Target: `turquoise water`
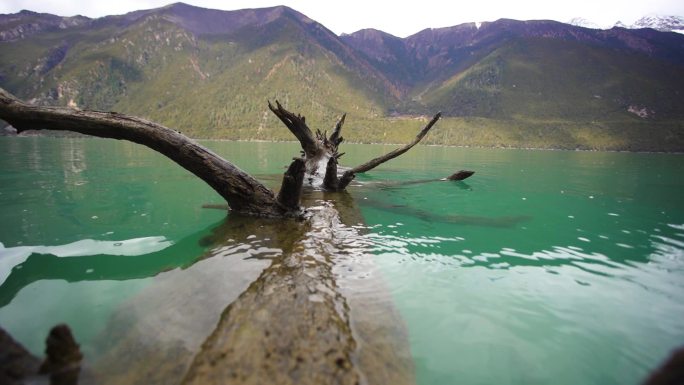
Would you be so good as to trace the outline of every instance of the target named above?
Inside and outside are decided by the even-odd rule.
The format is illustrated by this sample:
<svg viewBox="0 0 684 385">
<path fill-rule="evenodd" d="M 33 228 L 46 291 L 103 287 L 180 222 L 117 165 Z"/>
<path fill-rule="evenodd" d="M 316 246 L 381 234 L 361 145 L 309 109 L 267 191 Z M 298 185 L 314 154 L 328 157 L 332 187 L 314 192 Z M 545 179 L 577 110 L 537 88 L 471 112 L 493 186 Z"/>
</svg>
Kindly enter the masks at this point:
<svg viewBox="0 0 684 385">
<path fill-rule="evenodd" d="M 499 150 L 436 149 L 425 149 L 423 160 L 399 160 L 391 166 L 396 169 L 371 175 L 365 180 L 383 185 L 385 179 L 402 180 L 415 173 L 429 178 L 459 166 L 477 170 L 477 174 L 460 185 L 447 184 L 392 186 L 361 190 L 364 218 L 374 229 L 378 260 L 392 288 L 396 302 L 408 324 L 420 384 L 464 383 L 469 384 L 636 384 L 675 347 L 684 344 L 684 202 L 682 198 L 682 155 L 669 155 Z"/>
<path fill-rule="evenodd" d="M 348 190 L 359 207 L 368 231 L 364 236 L 407 328 L 418 384 L 578 384 L 636 384 L 675 347 L 684 345 L 684 202 L 682 198 L 684 161 L 683 155 L 468 149 L 421 146 L 358 179 Z M 247 240 L 220 238 L 226 212 L 200 208 L 204 203 L 221 203 L 220 197 L 194 177 L 153 151 L 129 143 L 95 139 L 0 138 L 0 324 L 38 355 L 50 327 L 58 322 L 69 322 L 88 357 L 107 359 L 106 337 L 116 324 L 151 347 L 172 346 L 195 352 L 222 312 L 267 264 L 268 234 L 255 234 Z M 298 151 L 296 144 L 210 142 L 208 146 L 275 188 L 284 166 Z M 346 145 L 342 165 L 355 165 L 391 148 L 382 146 Z M 464 182 L 403 183 L 444 177 L 460 169 L 473 169 L 477 174 Z"/>
</svg>

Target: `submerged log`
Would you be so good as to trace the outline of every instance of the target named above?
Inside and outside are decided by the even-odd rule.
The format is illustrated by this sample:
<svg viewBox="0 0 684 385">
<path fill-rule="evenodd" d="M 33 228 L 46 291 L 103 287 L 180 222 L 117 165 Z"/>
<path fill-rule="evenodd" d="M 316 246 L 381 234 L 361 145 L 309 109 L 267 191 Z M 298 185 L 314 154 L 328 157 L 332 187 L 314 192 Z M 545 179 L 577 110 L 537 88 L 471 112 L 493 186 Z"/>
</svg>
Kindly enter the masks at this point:
<svg viewBox="0 0 684 385">
<path fill-rule="evenodd" d="M 346 311 L 339 311 L 347 306 L 344 299 L 337 291 L 330 264 L 315 245 L 311 248 L 301 244 L 293 244 L 291 250 L 283 250 L 283 257 L 264 271 L 261 276 L 234 302 L 226 310 L 213 334 L 209 337 L 196 357 L 182 384 L 355 384 L 359 383 L 359 376 L 352 361 L 352 356 L 356 348 Z"/>
<path fill-rule="evenodd" d="M 347 207 L 337 201 L 325 203 L 311 210 L 310 220 L 286 231 L 275 232 L 282 252 L 249 288 L 226 309 L 214 331 L 206 340 L 190 367 L 182 384 L 298 384 L 307 385 L 376 383 L 381 384 L 413 384 L 414 378 L 406 335 L 402 328 L 402 322 L 392 310 L 374 303 L 378 310 L 364 303 L 352 303 L 364 308 L 355 313 L 351 311 L 350 301 L 362 301 L 345 295 L 339 287 L 338 278 L 334 270 L 342 255 L 353 254 L 359 242 L 351 242 L 358 230 L 344 224 L 341 220 L 355 225 L 356 220 L 349 218 L 356 209 Z M 381 287 L 375 282 L 372 289 L 377 290 Z M 375 317 L 370 323 L 368 317 Z"/>
<path fill-rule="evenodd" d="M 210 384 L 252 383 L 345 384 L 347 376 L 362 383 L 408 385 L 414 383 L 413 369 L 405 326 L 391 300 L 391 295 L 371 257 L 373 243 L 365 240 L 360 212 L 349 194 L 307 190 L 304 195 L 304 204 L 310 207 L 308 220 L 257 218 L 230 215 L 201 242 L 210 246 L 200 263 L 164 274 L 121 306 L 98 339 L 99 360 L 89 365 L 95 383 L 103 385 L 172 385 L 180 382 Z M 158 313 L 149 313 L 156 303 L 162 303 Z M 226 271 L 239 272 L 239 277 L 230 276 Z"/>
</svg>

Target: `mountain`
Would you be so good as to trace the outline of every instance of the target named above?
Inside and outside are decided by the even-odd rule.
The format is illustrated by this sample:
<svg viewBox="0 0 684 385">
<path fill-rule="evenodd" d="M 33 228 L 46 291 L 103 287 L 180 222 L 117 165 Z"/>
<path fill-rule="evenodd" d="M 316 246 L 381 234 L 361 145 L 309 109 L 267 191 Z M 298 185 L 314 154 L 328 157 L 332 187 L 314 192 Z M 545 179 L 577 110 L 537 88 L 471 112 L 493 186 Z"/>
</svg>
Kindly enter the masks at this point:
<svg viewBox="0 0 684 385">
<path fill-rule="evenodd" d="M 653 15 L 644 17 L 636 21 L 630 28 L 651 28 L 663 32 L 677 32 L 684 33 L 684 17 L 676 16 L 665 16 Z"/>
<path fill-rule="evenodd" d="M 32 11 L 25 10 L 16 14 L 4 15 L 0 15 L 0 42 L 20 40 L 35 34 L 65 29 L 89 24 L 92 20 L 86 17 L 81 16 L 67 17 L 62 17 L 49 14 L 32 12 Z"/>
<path fill-rule="evenodd" d="M 575 17 L 568 21 L 567 24 L 568 24 L 579 27 L 595 29 L 602 29 L 601 26 L 587 19 L 580 17 Z"/>
<path fill-rule="evenodd" d="M 641 18 L 630 25 L 618 20 L 613 26 L 615 27 L 631 29 L 640 29 L 649 28 L 664 32 L 673 32 L 684 33 L 684 17 L 678 16 L 649 15 Z M 587 19 L 580 17 L 576 17 L 568 21 L 568 24 L 575 26 L 594 29 L 604 29 L 603 27 Z"/>
<path fill-rule="evenodd" d="M 592 29 L 550 21 L 520 21 L 503 19 L 480 24 L 468 23 L 447 28 L 427 29 L 403 39 L 372 28 L 339 37 L 319 23 L 286 6 L 221 12 L 178 3 L 159 8 L 94 19 L 77 16 L 70 18 L 24 11 L 11 15 L 0 15 L 0 86 L 35 103 L 117 111 L 146 117 L 200 138 L 290 140 L 290 134 L 266 108 L 266 100 L 278 99 L 290 109 L 306 115 L 314 128 L 329 129 L 341 113 L 348 112 L 346 139 L 365 142 L 404 142 L 411 139 L 426 117 L 441 109 L 446 117 L 428 139 L 433 143 L 458 145 L 684 151 L 684 88 L 684 36 L 647 29 Z"/>
</svg>

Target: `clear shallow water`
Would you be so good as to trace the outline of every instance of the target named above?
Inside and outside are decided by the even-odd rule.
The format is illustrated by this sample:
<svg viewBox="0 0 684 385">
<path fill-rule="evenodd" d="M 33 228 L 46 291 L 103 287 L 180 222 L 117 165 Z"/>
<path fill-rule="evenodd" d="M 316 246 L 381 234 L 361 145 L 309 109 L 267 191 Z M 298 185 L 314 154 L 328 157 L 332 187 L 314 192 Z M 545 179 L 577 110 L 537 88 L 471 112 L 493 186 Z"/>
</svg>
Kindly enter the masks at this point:
<svg viewBox="0 0 684 385">
<path fill-rule="evenodd" d="M 397 171 L 374 174 L 366 180 L 370 183 L 386 178 L 401 179 L 431 167 L 444 170 L 464 165 L 479 172 L 460 186 L 445 184 L 388 187 L 364 190 L 363 215 L 370 226 L 375 225 L 373 237 L 377 240 L 377 263 L 381 265 L 408 325 L 419 383 L 430 384 L 450 383 L 485 384 L 556 383 L 635 384 L 674 347 L 684 345 L 684 241 L 681 184 L 682 156 L 676 155 L 438 149 L 434 159 L 393 164 Z"/>
<path fill-rule="evenodd" d="M 684 345 L 684 202 L 681 196 L 684 155 L 462 149 L 422 146 L 362 177 L 350 189 L 368 228 L 361 243 L 371 246 L 372 256 L 408 329 L 418 384 L 557 383 L 636 384 L 675 347 Z M 50 327 L 60 320 L 71 324 L 87 355 L 107 357 L 103 341 L 113 325 L 135 325 L 134 337 L 145 336 L 148 345 L 163 344 L 196 351 L 224 309 L 268 264 L 268 234 L 250 234 L 249 239 L 220 239 L 225 213 L 201 208 L 204 203 L 220 203 L 220 198 L 200 181 L 161 156 L 137 145 L 105 140 L 30 138 L 0 138 L 0 314 L 0 324 L 38 354 Z M 213 142 L 210 147 L 272 186 L 278 186 L 283 167 L 298 150 L 295 144 Z M 353 165 L 386 151 L 389 147 L 347 145 L 342 165 Z M 401 183 L 410 180 L 442 178 L 459 169 L 475 169 L 476 175 L 464 182 Z"/>
</svg>

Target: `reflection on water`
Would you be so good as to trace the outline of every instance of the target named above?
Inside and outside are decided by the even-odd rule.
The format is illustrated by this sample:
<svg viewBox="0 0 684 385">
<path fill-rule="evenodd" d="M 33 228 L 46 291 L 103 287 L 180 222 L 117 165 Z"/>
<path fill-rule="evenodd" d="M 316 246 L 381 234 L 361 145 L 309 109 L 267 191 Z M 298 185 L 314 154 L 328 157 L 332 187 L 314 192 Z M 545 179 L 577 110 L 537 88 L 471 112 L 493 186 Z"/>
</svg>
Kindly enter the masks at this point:
<svg viewBox="0 0 684 385">
<path fill-rule="evenodd" d="M 343 206 L 361 208 L 341 211 L 341 223 L 326 251 L 339 257 L 333 265 L 340 291 L 348 297 L 349 312 L 358 324 L 354 332 L 362 345 L 401 322 L 385 321 L 397 309 L 407 325 L 418 384 L 465 383 L 564 383 L 636 384 L 675 347 L 684 343 L 684 247 L 683 156 L 677 155 L 488 150 L 419 147 L 366 175 L 359 175 L 347 194 L 322 194 L 315 199 L 333 199 Z M 218 321 L 222 310 L 240 295 L 282 251 L 282 241 L 267 224 L 253 229 L 253 220 L 225 219 L 225 211 L 202 209 L 202 204 L 221 203 L 217 195 L 196 179 L 158 155 L 131 144 L 98 140 L 31 138 L 0 139 L 0 324 L 38 355 L 50 326 L 61 321 L 70 323 L 89 360 L 84 377 L 93 383 L 133 383 L 128 373 L 143 372 L 155 380 L 182 372 Z M 210 143 L 211 147 L 275 188 L 283 167 L 298 150 L 294 144 Z M 382 146 L 348 146 L 343 165 L 357 164 L 388 149 Z M 408 180 L 433 180 L 449 175 L 455 169 L 473 169 L 477 173 L 466 182 L 403 183 Z"/>
<path fill-rule="evenodd" d="M 60 246 L 19 246 L 11 248 L 0 248 L 0 266 L 3 270 L 0 276 L 5 278 L 0 286 L 0 305 L 5 305 L 11 301 L 18 291 L 36 281 L 60 279 L 69 282 L 111 280 L 123 280 L 149 277 L 170 269 L 187 266 L 196 260 L 198 247 L 206 233 L 202 231 L 173 243 L 162 236 L 141 238 L 119 241 L 109 241 L 83 240 Z"/>
<path fill-rule="evenodd" d="M 439 183 L 413 186 L 380 182 L 384 178 L 398 181 L 410 174 L 402 168 L 364 177 L 354 193 L 362 196 L 362 209 L 371 233 L 376 259 L 391 286 L 398 307 L 408 323 L 419 384 L 462 383 L 567 383 L 636 384 L 675 347 L 684 345 L 684 241 L 684 233 L 679 226 L 684 222 L 684 207 L 677 189 L 666 185 L 679 180 L 677 168 L 682 166 L 682 156 L 503 151 L 477 154 L 491 156 L 478 171 L 466 190 Z M 514 221 L 496 221 L 500 218 L 520 218 Z"/>
</svg>

